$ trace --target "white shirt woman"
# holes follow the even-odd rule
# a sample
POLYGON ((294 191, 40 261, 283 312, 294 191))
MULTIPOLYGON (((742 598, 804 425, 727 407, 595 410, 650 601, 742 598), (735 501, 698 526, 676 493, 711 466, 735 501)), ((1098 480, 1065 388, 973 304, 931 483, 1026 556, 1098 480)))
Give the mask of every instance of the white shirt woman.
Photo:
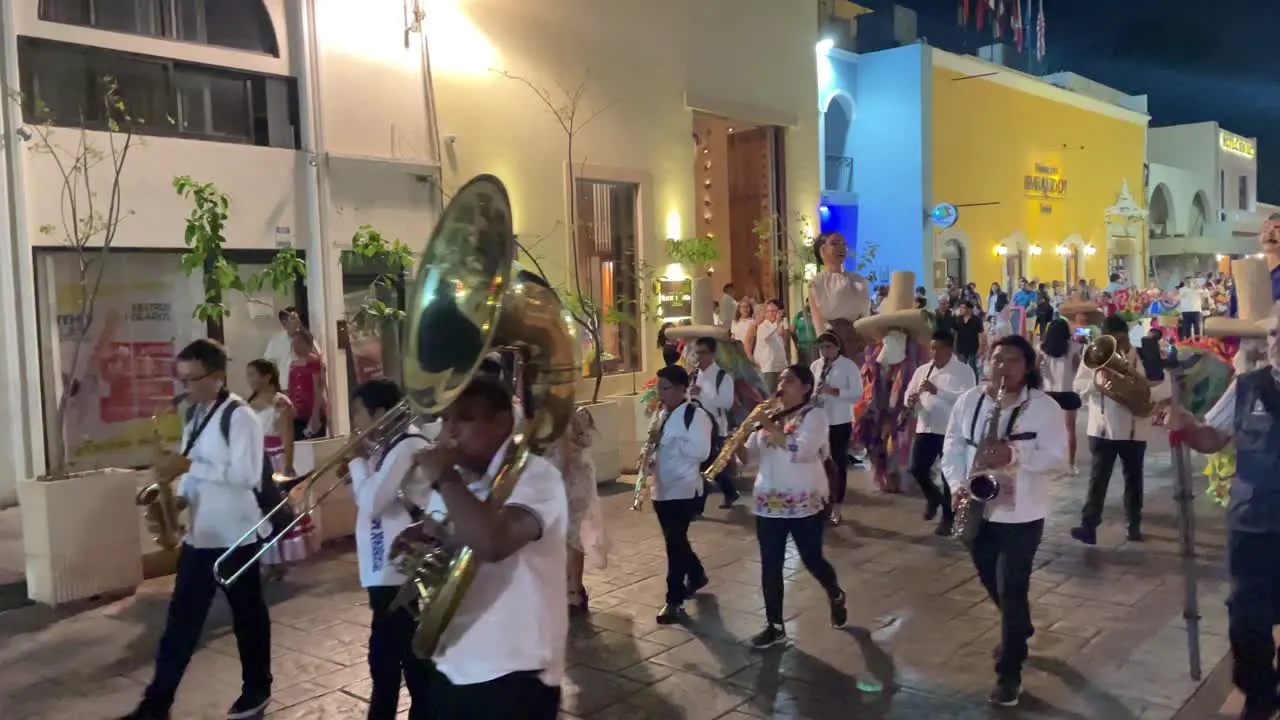
POLYGON ((812 363, 810 368, 818 385, 814 398, 816 404, 823 410, 829 426, 836 426, 853 422, 853 405, 862 398, 863 390, 860 373, 856 364, 846 356, 838 355, 833 362, 820 357, 812 363), (824 388, 834 389, 838 394, 834 395, 821 393, 824 388))
POLYGON ((753 358, 762 373, 780 373, 787 365, 787 352, 783 321, 764 320, 756 328, 753 358))
POLYGON ((758 517, 773 518, 796 518, 807 517, 823 511, 829 495, 828 483, 823 463, 828 448, 827 418, 819 408, 809 405, 781 421, 786 437, 785 444, 775 445, 768 442, 768 434, 763 430, 753 433, 748 440, 747 451, 758 457, 758 470, 754 485, 755 513, 758 517))

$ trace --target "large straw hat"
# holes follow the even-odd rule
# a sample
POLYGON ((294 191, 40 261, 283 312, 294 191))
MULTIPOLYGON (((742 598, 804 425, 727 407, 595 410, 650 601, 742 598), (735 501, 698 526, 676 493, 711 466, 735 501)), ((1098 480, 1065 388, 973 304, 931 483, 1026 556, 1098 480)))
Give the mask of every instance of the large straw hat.
POLYGON ((1237 318, 1208 317, 1204 323, 1204 335, 1211 337, 1265 338, 1269 330, 1273 303, 1271 277, 1265 260, 1258 258, 1247 258, 1231 261, 1231 274, 1234 280, 1237 299, 1237 318))
POLYGON ((891 276, 888 294, 879 306, 877 314, 858 319, 853 324, 854 331, 861 335, 876 338, 882 337, 890 330, 896 329, 904 331, 920 340, 927 341, 932 331, 932 323, 927 312, 915 307, 914 297, 915 277, 912 271, 894 271, 891 276))
POLYGON ((1096 303, 1089 300, 1081 299, 1078 295, 1074 295, 1069 299, 1060 304, 1059 309, 1060 314, 1070 322, 1074 322, 1077 315, 1083 312, 1086 316, 1086 325, 1101 325, 1105 316, 1096 303))

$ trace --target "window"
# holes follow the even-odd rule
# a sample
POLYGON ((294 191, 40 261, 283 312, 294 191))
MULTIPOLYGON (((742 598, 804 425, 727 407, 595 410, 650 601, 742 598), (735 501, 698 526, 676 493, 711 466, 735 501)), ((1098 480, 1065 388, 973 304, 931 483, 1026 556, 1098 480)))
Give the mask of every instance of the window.
POLYGON ((579 179, 576 183, 577 263, 582 295, 599 307, 606 319, 600 330, 602 346, 602 371, 607 374, 639 370, 641 362, 638 295, 637 216, 638 185, 579 179))
POLYGON ((18 42, 24 116, 33 123, 47 119, 55 126, 79 127, 82 120, 90 130, 107 126, 103 102, 105 77, 114 78, 129 114, 139 122, 134 128, 138 134, 182 137, 295 149, 299 147, 296 85, 292 79, 212 68, 92 47, 23 37, 18 42))
POLYGON ((1218 206, 1219 210, 1225 210, 1226 206, 1225 199, 1226 186, 1225 179, 1225 170, 1221 170, 1220 173, 1219 204, 1218 206))
POLYGON ((1246 211, 1250 209, 1249 186, 1249 178, 1243 175, 1238 177, 1238 193, 1239 209, 1246 211))
POLYGON ((134 34, 206 44, 279 56, 274 27, 262 0, 41 0, 38 12, 41 20, 134 34))

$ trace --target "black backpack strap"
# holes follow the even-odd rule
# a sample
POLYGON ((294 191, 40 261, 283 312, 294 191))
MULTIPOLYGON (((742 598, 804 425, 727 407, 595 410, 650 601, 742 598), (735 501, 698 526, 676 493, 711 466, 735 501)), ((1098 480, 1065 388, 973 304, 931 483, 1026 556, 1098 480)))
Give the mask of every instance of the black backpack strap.
POLYGON ((723 369, 720 369, 717 374, 715 386, 716 391, 718 392, 723 382, 727 375, 727 371, 723 369))
POLYGON ((418 433, 403 433, 392 440, 381 454, 375 466, 375 469, 380 469, 383 461, 397 445, 406 440, 412 438, 417 438, 429 443, 429 441, 424 434, 418 433))
POLYGON ((692 402, 686 403, 684 414, 684 422, 686 429, 690 428, 698 406, 692 402))
POLYGON ((220 418, 220 427, 221 433, 225 441, 229 443, 232 417, 233 413, 238 409, 245 406, 243 402, 237 399, 231 398, 226 401, 222 416, 220 418))

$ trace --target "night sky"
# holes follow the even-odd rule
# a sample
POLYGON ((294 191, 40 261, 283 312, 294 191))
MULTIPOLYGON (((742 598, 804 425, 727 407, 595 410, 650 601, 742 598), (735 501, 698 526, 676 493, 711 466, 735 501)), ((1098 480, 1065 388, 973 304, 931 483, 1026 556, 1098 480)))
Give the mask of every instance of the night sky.
MULTIPOLYGON (((1280 6, 1277 0, 1044 0, 1047 54, 1035 74, 1069 70, 1130 94, 1148 94, 1153 127, 1216 120, 1224 129, 1258 139, 1258 200, 1280 204, 1280 6)), ((980 35, 973 28, 973 18, 967 36, 958 25, 959 0, 898 0, 898 4, 915 9, 919 15, 919 32, 934 46, 953 51, 973 53, 978 46, 991 43, 989 24, 980 35)), ((870 7, 883 7, 883 2, 863 2, 870 7)), ((1032 0, 1033 13, 1041 0, 1032 0)))

